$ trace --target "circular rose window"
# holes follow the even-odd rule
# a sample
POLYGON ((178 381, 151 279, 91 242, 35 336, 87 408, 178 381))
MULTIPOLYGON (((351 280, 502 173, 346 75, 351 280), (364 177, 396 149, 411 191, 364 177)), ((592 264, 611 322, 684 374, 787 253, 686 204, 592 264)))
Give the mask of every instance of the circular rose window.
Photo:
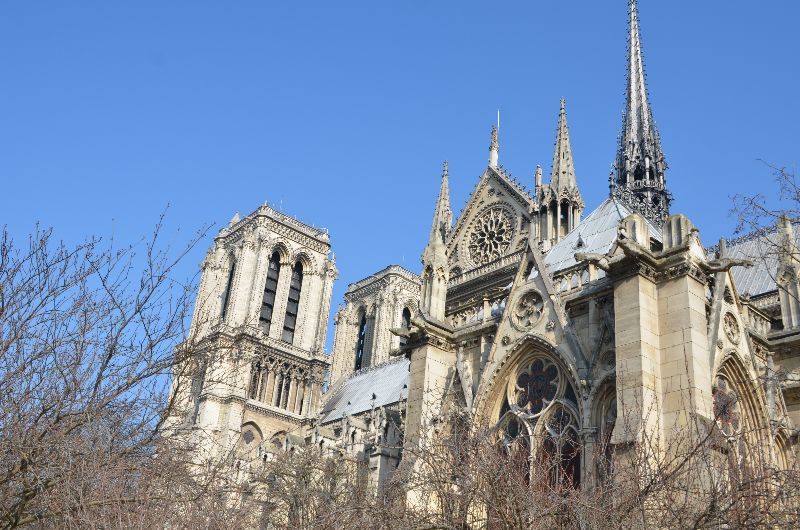
POLYGON ((547 408, 557 395, 559 388, 559 372, 555 365, 545 359, 538 358, 532 361, 524 366, 518 374, 513 388, 508 388, 514 395, 509 397, 509 402, 515 403, 520 408, 533 415, 537 415, 547 408))
POLYGON ((513 224, 511 216, 502 208, 495 208, 485 213, 477 219, 470 234, 468 242, 468 251, 471 261, 477 266, 485 264, 504 255, 510 246, 513 233, 513 224))

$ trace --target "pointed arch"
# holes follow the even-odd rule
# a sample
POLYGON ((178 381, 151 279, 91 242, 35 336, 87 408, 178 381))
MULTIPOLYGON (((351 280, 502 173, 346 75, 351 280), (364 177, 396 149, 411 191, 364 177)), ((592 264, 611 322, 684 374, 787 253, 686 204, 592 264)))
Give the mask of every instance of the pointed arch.
POLYGON ((282 336, 282 340, 289 344, 293 344, 294 340, 298 314, 300 309, 301 289, 302 291, 304 269, 302 261, 298 259, 292 268, 288 297, 286 307, 286 312, 284 318, 282 336))
POLYGON ((269 335, 274 315, 273 314, 281 268, 281 258, 279 250, 275 249, 272 253, 268 262, 268 267, 261 307, 259 317, 259 327, 265 334, 269 335))

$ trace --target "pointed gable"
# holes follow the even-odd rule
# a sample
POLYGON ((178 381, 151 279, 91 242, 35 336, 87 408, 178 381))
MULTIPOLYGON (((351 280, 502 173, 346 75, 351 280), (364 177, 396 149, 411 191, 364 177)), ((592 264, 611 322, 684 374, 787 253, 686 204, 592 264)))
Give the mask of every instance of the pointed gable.
POLYGON ((464 272, 483 265, 478 257, 480 252, 470 248, 471 244, 485 244, 474 238, 480 228, 480 223, 492 217, 491 212, 496 212, 495 222, 502 224, 504 230, 509 228, 511 232, 504 232, 508 238, 508 242, 502 242, 495 255, 506 255, 520 250, 526 239, 530 221, 529 212, 534 200, 523 187, 504 171, 500 168, 487 167, 467 201, 454 226, 447 244, 451 268, 464 272))

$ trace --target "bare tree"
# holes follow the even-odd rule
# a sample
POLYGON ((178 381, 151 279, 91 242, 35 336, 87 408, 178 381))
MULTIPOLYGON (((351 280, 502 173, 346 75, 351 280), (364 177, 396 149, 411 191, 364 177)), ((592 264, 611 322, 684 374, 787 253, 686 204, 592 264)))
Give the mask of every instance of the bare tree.
POLYGON ((210 484, 195 481, 187 472, 185 452, 177 445, 159 444, 159 431, 174 406, 169 376, 194 364, 188 361, 199 353, 187 327, 196 280, 176 281, 176 266, 207 232, 199 230, 186 244, 175 250, 163 243, 163 215, 151 236, 130 247, 116 248, 114 242, 92 239, 72 247, 56 241, 51 230, 37 229, 24 244, 16 244, 5 230, 0 241, 0 527, 9 528, 31 524, 46 527, 151 527, 154 521, 166 522, 174 515, 190 513, 195 507, 177 501, 209 502, 210 484))

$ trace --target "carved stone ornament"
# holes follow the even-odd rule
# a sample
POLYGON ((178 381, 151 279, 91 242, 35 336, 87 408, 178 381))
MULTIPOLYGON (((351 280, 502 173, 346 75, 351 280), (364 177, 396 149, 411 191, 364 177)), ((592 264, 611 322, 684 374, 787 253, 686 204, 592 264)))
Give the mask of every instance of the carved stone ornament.
POLYGON ((739 343, 741 336, 740 329, 737 321, 735 317, 731 312, 726 313, 724 318, 723 325, 725 332, 730 341, 735 344, 739 343))
POLYGON ((511 342, 509 337, 507 335, 502 337, 501 343, 506 346, 511 342))
POLYGON ((724 290, 724 301, 729 304, 733 305, 734 303, 734 299, 732 294, 730 288, 726 286, 724 290))
POLYGON ((540 293, 534 289, 521 296, 515 305, 512 314, 512 322, 518 329, 525 330, 529 329, 535 325, 541 318, 543 314, 544 302, 540 293))
POLYGON ((468 256, 476 267, 490 262, 503 256, 509 248, 513 234, 513 222, 511 216, 503 208, 493 208, 478 218, 474 224, 468 240, 468 256))

